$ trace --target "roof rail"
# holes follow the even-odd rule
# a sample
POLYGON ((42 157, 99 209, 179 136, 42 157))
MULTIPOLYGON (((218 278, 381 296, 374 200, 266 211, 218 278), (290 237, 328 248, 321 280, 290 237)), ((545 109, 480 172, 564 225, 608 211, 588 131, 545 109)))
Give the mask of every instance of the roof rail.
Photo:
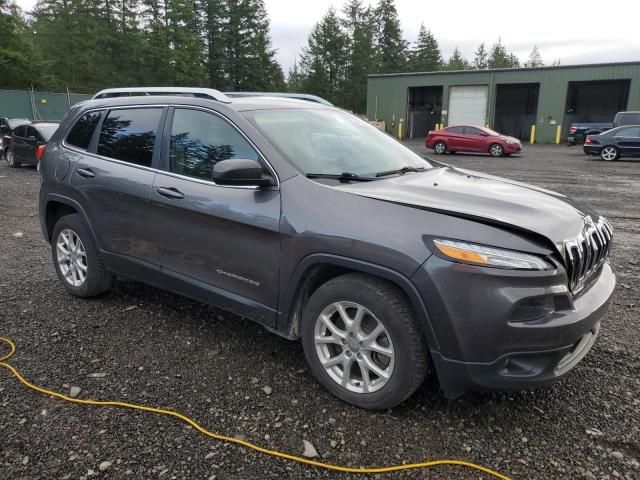
POLYGON ((231 103, 231 99, 218 90, 206 88, 180 87, 124 87, 122 88, 113 88, 101 90, 93 96, 93 99, 100 99, 130 96, 143 96, 166 95, 189 96, 212 99, 224 103, 231 103))
POLYGON ((318 103, 329 106, 333 106, 333 104, 326 100, 316 95, 298 93, 276 92, 224 92, 225 95, 229 97, 273 97, 297 99, 318 103))

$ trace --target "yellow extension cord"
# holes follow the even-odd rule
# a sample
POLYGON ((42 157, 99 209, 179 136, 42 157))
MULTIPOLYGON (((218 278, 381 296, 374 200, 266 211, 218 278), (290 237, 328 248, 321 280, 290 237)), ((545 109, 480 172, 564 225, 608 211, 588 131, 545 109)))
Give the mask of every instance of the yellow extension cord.
POLYGON ((486 467, 460 460, 437 460, 425 462, 382 467, 362 468, 348 467, 321 462, 298 456, 264 448, 246 441, 209 431, 188 417, 175 411, 115 401, 104 401, 77 399, 49 390, 34 385, 29 382, 13 367, 6 362, 14 355, 16 348, 13 342, 9 339, 0 336, 0 342, 7 344, 10 350, 8 354, 0 357, 0 366, 10 371, 18 380, 22 384, 30 389, 71 403, 87 405, 119 407, 165 415, 177 418, 188 424, 205 436, 225 442, 240 445, 266 455, 316 467, 328 470, 357 474, 376 474, 407 470, 426 468, 441 465, 458 465, 481 471, 501 480, 510 480, 508 477, 486 467))

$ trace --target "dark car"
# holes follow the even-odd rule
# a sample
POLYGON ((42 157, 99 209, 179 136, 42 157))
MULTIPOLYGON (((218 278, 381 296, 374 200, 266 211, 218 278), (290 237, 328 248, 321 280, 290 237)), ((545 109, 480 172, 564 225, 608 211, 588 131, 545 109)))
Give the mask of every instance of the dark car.
POLYGON ((571 123, 569 130, 569 135, 566 142, 570 145, 574 145, 580 143, 584 143, 589 135, 597 135, 619 126, 635 125, 640 124, 640 112, 629 111, 627 112, 619 112, 616 114, 612 123, 571 123))
POLYGON ((412 395, 430 370, 435 371, 445 395, 452 398, 472 389, 527 388, 555 380, 570 371, 592 348, 616 283, 609 261, 613 228, 593 210, 556 193, 509 180, 429 162, 368 123, 347 112, 321 104, 281 98, 249 97, 232 99, 214 90, 202 90, 203 97, 169 96, 126 97, 86 101, 71 108, 40 159, 40 221, 60 281, 73 296, 90 297, 110 289, 116 277, 129 278, 206 302, 250 319, 291 340, 300 339, 310 368, 321 384, 341 399, 366 408, 390 408, 412 395))
POLYGON ((31 121, 27 119, 21 118, 14 118, 0 117, 0 153, 4 153, 3 144, 3 140, 5 136, 10 135, 13 129, 19 125, 31 123, 31 121))
POLYGON ((485 127, 466 125, 456 125, 428 132, 425 142, 426 148, 433 149, 436 154, 463 152, 487 153, 495 157, 507 156, 521 152, 522 148, 521 141, 515 138, 503 135, 485 127))
POLYGON ((11 135, 5 136, 3 144, 4 155, 9 166, 15 168, 24 165, 36 165, 43 151, 44 147, 58 127, 59 123, 55 122, 41 122, 20 125, 13 129, 11 135))
POLYGON ((631 125, 612 129, 598 135, 592 135, 588 136, 583 147, 585 154, 599 156, 602 160, 609 161, 616 160, 623 156, 634 157, 640 157, 640 125, 631 125))

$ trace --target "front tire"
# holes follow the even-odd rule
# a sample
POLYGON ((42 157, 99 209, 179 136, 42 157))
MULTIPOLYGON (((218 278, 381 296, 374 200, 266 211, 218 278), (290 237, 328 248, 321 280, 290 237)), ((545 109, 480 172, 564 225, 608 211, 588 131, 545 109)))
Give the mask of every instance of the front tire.
POLYGON ((499 144, 492 144, 489 149, 489 152, 492 157, 502 157, 504 153, 504 148, 499 144))
POLYGON ((446 153, 447 149, 447 145, 443 142, 439 141, 435 143, 433 148, 435 153, 438 154, 442 154, 446 153))
POLYGON ((16 168, 20 167, 20 165, 15 159, 15 157, 11 149, 7 149, 5 152, 5 157, 9 167, 12 168, 16 168))
POLYGON ((338 398, 362 408, 383 409, 394 407, 410 396, 422 384, 428 369, 427 347, 411 307, 405 295, 398 287, 381 279, 362 274, 354 273, 338 277, 324 284, 314 292, 304 309, 301 329, 302 343, 308 363, 319 382, 338 398))
POLYGON ((618 159, 620 155, 618 149, 614 146, 606 146, 601 149, 600 154, 601 159, 605 161, 613 161, 618 159))
POLYGON ((59 219, 54 228, 51 239, 51 248, 54 267, 60 280, 69 293, 75 296, 83 298, 93 297, 110 289, 113 283, 113 276, 106 271, 95 246, 91 234, 78 214, 70 214, 59 219))

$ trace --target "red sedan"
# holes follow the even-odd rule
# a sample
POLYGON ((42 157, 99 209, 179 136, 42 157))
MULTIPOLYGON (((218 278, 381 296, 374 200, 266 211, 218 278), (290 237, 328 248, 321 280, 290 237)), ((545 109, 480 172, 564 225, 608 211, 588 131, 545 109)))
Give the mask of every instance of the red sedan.
POLYGON ((500 134, 488 128, 475 126, 457 125, 433 131, 429 131, 425 143, 426 147, 434 150, 435 154, 443 154, 447 151, 451 153, 462 152, 487 153, 495 157, 508 156, 512 154, 520 153, 522 149, 522 144, 518 139, 500 134))

